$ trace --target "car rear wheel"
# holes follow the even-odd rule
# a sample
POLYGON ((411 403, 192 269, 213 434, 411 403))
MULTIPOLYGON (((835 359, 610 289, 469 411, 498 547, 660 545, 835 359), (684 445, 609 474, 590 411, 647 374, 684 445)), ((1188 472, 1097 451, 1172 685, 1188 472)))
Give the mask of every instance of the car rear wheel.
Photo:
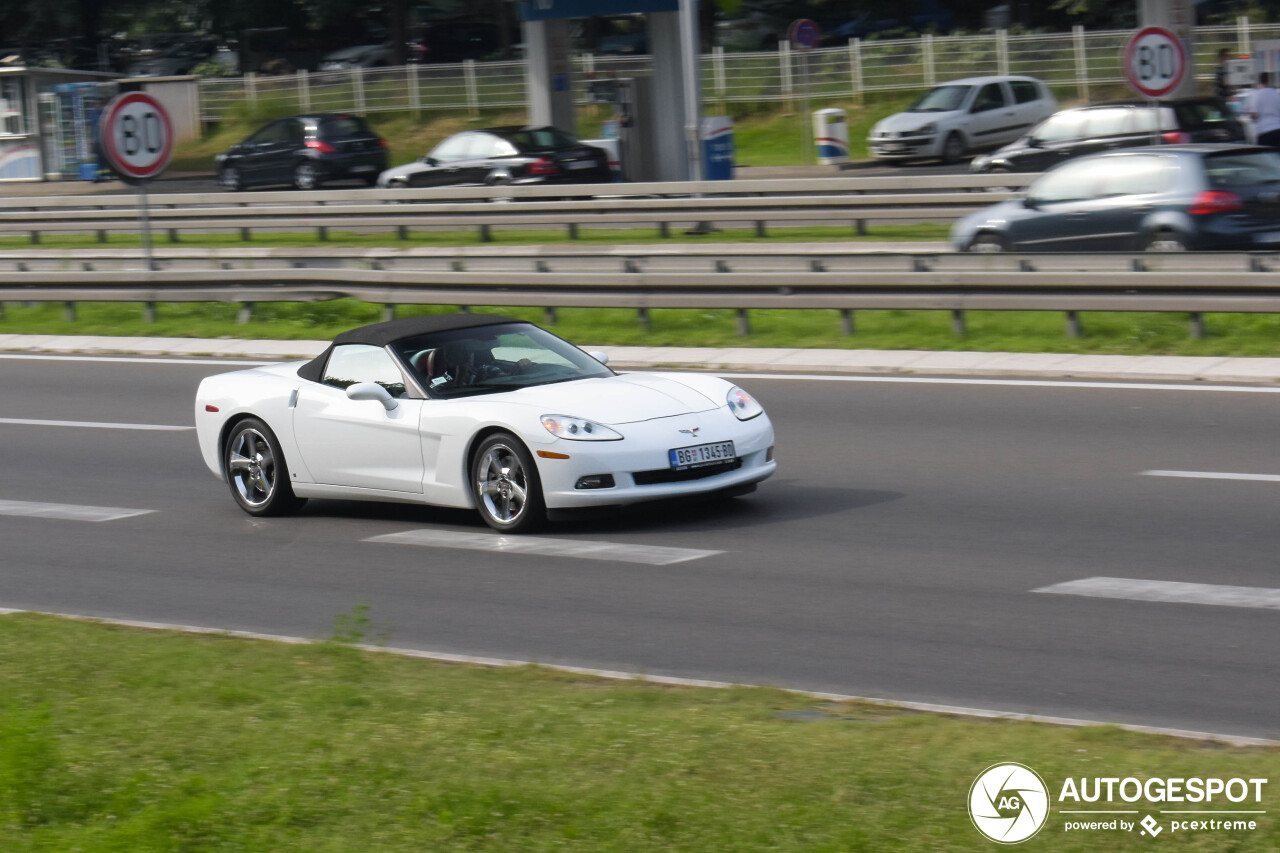
POLYGON ((943 163, 948 164, 953 164, 962 159, 966 152, 965 142, 959 133, 953 131, 946 138, 943 145, 941 157, 943 163))
POLYGON ((230 432, 223 448, 223 472, 235 501, 246 513, 256 516, 286 515, 295 511, 306 501, 297 497, 292 490, 288 467, 276 436, 265 423, 255 418, 247 418, 236 423, 230 432))
POLYGON ((320 184, 319 172, 315 164, 309 161, 303 161, 295 166, 293 177, 293 185, 300 190, 309 190, 317 188, 320 184))
POLYGON ((478 511, 485 522, 496 530, 508 533, 528 532, 542 525, 546 517, 545 503, 536 467, 524 444, 508 433, 496 433, 483 441, 474 453, 471 469, 472 490, 478 511))
POLYGON ((966 251, 973 253, 999 253, 1008 251, 1009 247, 1006 240, 998 235, 989 233, 984 233, 976 236, 970 243, 966 251))
POLYGON ((243 179, 239 169, 233 166, 225 166, 220 170, 218 178, 219 184, 224 188, 231 191, 239 191, 243 189, 243 179))
POLYGON ((1167 230, 1163 230, 1150 235, 1143 250, 1150 252, 1180 252, 1189 250, 1185 237, 1175 232, 1167 230))

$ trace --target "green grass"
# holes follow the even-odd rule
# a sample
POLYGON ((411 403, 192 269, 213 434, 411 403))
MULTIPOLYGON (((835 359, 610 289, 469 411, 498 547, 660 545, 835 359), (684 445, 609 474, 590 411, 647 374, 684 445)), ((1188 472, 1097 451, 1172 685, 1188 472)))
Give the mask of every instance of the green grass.
MULTIPOLYGON (((535 668, 498 670, 444 665, 359 650, 336 642, 307 646, 128 629, 18 614, 0 621, 0 849, 7 851, 322 853, 421 851, 847 851, 992 850, 971 826, 964 805, 972 779, 995 761, 1018 760, 1038 770, 1055 794, 1066 776, 1280 778, 1280 753, 1140 735, 1109 728, 1067 729, 1027 723, 977 721, 809 699, 769 689, 690 689, 598 680, 535 668)), ((1032 844, 1041 851, 1148 850, 1152 842, 1135 834, 1066 834, 1056 813, 1032 844)), ((1280 846, 1276 818, 1265 816, 1256 832, 1217 836, 1164 834, 1160 849, 1262 851, 1280 846)), ((367 632, 359 610, 338 631, 351 641, 367 632)))
MULTIPOLYGON (((472 311, 497 313, 539 323, 579 345, 773 347, 1012 352, 1046 352, 1145 355, 1246 356, 1280 357, 1280 315, 1207 315, 1208 335, 1199 341, 1188 337, 1186 318, 1175 314, 1082 313, 1083 337, 1067 338, 1063 315, 1051 312, 966 312, 967 333, 961 337, 953 332, 948 311, 860 311, 855 314, 856 334, 843 336, 839 314, 833 310, 750 310, 750 335, 738 335, 736 313, 730 310, 651 309, 649 329, 643 327, 632 309, 558 309, 556 323, 546 323, 542 309, 475 305, 472 311)), ((326 340, 346 329, 381 320, 381 306, 344 299, 320 303, 257 303, 248 324, 237 324, 238 305, 215 303, 160 303, 155 323, 145 322, 141 303, 79 303, 74 321, 66 319, 61 304, 6 304, 0 334, 94 335, 326 340)), ((397 317, 457 311, 455 307, 398 305, 397 317)))

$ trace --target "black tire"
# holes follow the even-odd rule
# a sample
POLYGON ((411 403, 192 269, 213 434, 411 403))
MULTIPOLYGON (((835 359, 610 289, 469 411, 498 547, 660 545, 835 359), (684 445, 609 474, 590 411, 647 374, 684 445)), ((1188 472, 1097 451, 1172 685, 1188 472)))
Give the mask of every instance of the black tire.
POLYGON ((234 499, 243 511, 254 516, 274 516, 290 514, 302 506, 306 501, 297 497, 292 490, 289 469, 276 436, 264 422, 256 418, 244 418, 232 427, 222 448, 222 460, 223 472, 234 499))
POLYGON ((941 159, 944 164, 953 164, 960 161, 964 156, 966 152, 966 146, 963 138, 958 132, 954 131, 948 135, 944 141, 941 154, 941 159))
POLYGON ((320 170, 314 162, 305 159, 295 165, 292 182, 294 187, 299 190, 310 190, 319 188, 321 184, 320 170))
POLYGON ((525 533, 538 529, 546 522, 546 508, 538 471, 532 457, 521 441, 508 433, 496 433, 484 439, 475 450, 470 465, 472 495, 481 518, 492 528, 504 533, 525 533))
POLYGON ((1185 237, 1174 231, 1163 229, 1151 234, 1144 243, 1143 250, 1147 252, 1163 253, 1168 252, 1185 252, 1190 248, 1185 237))
POLYGON ((977 235, 969 244, 966 251, 972 253, 1001 253, 1009 251, 1009 246, 1007 241, 999 235, 991 233, 983 233, 977 235))
POLYGON ((240 191, 244 189, 243 177, 239 169, 234 166, 226 166, 219 171, 218 178, 219 185, 230 191, 240 191))

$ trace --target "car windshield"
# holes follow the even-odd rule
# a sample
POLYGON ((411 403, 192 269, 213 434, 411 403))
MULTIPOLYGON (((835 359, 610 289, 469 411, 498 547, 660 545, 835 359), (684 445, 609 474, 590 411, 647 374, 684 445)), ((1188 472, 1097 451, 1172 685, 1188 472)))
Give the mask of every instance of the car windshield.
POLYGON ((1265 183, 1280 182, 1280 151, 1230 151, 1217 154, 1211 154, 1205 157, 1205 169, 1209 184, 1212 188, 1246 188, 1265 183))
POLYGON ((939 112, 954 111, 960 109, 972 87, 960 85, 948 85, 937 87, 929 91, 919 99, 909 108, 907 112, 939 112))
POLYGON ((360 117, 341 115, 322 119, 320 126, 320 135, 326 138, 341 138, 362 135, 369 132, 360 117))
POLYGON ((612 376, 613 372, 590 356, 547 331, 527 323, 511 323, 456 330, 404 339, 393 343, 392 347, 404 363, 410 367, 419 383, 434 396, 447 398, 471 396, 581 379, 612 376))

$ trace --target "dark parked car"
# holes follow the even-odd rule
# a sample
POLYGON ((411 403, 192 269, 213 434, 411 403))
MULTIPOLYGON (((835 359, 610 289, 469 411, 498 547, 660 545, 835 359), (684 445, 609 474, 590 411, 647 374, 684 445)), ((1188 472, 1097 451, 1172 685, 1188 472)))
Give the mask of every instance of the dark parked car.
POLYGON ((1062 110, 1050 116, 1024 136, 988 155, 973 159, 970 171, 979 172, 1005 171, 1028 172, 1044 171, 1068 159, 1114 149, 1163 143, 1246 142, 1245 129, 1226 103, 1215 97, 1200 97, 1159 103, 1139 101, 1121 101, 1062 110))
POLYGON ((1273 249, 1280 247, 1280 152, 1268 147, 1225 144, 1172 144, 1111 152, 1072 160, 1043 175, 1028 187, 1025 197, 1006 201, 961 219, 952 229, 951 242, 960 251, 1072 252, 1081 250, 1148 251, 1273 249))
POLYGON ((343 179, 358 179, 371 187, 389 163, 386 142, 367 127, 361 117, 345 114, 320 114, 279 119, 270 123, 216 158, 219 183, 227 189, 237 190, 256 185, 290 184, 299 189, 312 189, 327 181, 343 179))
POLYGON ((446 138, 421 160, 385 171, 377 180, 380 187, 490 186, 514 184, 601 183, 613 180, 605 150, 583 144, 571 135, 552 127, 520 127, 510 126, 462 132, 446 138))

